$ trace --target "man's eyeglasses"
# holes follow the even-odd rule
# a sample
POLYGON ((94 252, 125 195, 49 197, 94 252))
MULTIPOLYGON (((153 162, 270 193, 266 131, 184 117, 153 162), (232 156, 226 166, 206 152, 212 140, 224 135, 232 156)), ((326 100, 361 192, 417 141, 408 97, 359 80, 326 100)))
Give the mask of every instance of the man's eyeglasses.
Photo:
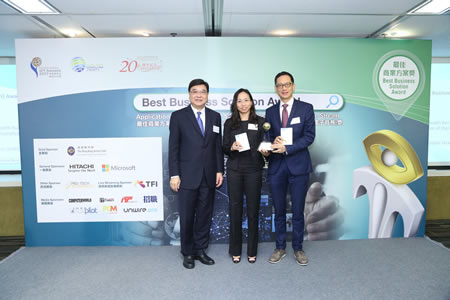
POLYGON ((200 90, 202 91, 194 90, 193 90, 189 92, 194 95, 200 94, 203 95, 206 95, 208 92, 205 90, 200 90))
POLYGON ((289 83, 280 84, 276 84, 276 88, 279 89, 286 88, 290 88, 292 86, 292 82, 287 82, 289 83))

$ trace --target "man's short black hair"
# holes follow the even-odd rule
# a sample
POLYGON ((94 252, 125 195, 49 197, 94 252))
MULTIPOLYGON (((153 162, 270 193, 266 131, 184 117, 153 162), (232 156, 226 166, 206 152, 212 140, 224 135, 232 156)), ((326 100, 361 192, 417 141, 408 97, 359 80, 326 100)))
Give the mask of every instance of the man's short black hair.
POLYGON ((195 79, 193 80, 189 83, 188 90, 189 93, 191 89, 193 86, 201 85, 205 85, 206 88, 208 93, 209 93, 209 84, 205 81, 202 79, 195 79))
POLYGON ((286 75, 290 77, 292 83, 294 83, 294 79, 292 75, 293 74, 288 73, 290 72, 283 71, 281 72, 276 75, 274 81, 276 86, 277 80, 280 76, 286 75))

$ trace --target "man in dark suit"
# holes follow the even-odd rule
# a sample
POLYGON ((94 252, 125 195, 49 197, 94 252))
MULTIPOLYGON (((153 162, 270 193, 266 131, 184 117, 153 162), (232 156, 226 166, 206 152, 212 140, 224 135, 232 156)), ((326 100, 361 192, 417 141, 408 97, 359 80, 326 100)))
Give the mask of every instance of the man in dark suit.
POLYGON ((190 82, 188 89, 190 102, 189 106, 172 113, 169 128, 170 132, 169 139, 169 159, 170 186, 173 191, 178 192, 180 223, 181 251, 184 257, 183 266, 189 269, 195 268, 195 258, 206 265, 213 265, 214 261, 204 252, 208 246, 210 229, 212 218, 215 188, 221 186, 223 179, 224 161, 222 149, 221 118, 220 114, 204 106, 208 99, 209 87, 208 83, 201 79, 195 79, 190 82))
POLYGON ((266 122, 270 123, 271 127, 269 131, 270 140, 273 141, 272 152, 269 157, 268 174, 275 214, 276 248, 269 260, 270 263, 278 263, 286 254, 286 198, 288 186, 290 186, 292 209, 292 225, 293 229, 292 236, 292 245, 297 262, 301 265, 308 265, 308 260, 302 248, 304 229, 304 216, 305 198, 308 186, 309 175, 312 171, 312 165, 308 147, 313 143, 315 136, 315 121, 313 105, 293 99, 295 85, 293 76, 287 72, 281 72, 275 76, 275 89, 281 101, 266 110, 266 122))

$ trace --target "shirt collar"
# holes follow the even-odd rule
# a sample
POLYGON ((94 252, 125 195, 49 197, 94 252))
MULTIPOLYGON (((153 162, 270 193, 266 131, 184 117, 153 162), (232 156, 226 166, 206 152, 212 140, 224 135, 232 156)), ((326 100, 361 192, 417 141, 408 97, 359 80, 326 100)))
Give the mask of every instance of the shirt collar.
POLYGON ((205 114, 205 108, 204 106, 202 110, 198 110, 191 105, 191 107, 195 115, 196 116, 197 116, 197 112, 198 112, 200 111, 202 116, 206 115, 205 114))
POLYGON ((283 107, 283 104, 288 104, 288 107, 292 107, 294 102, 294 98, 292 96, 291 99, 286 103, 285 103, 280 100, 280 107, 283 107))

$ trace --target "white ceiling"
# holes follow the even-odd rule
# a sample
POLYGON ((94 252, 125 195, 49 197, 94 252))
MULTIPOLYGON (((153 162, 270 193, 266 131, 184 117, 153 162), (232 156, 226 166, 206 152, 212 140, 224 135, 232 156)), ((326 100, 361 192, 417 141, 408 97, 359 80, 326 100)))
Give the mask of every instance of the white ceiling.
MULTIPOLYGON (((424 0, 380 0, 376 1, 362 0, 234 0, 223 0, 223 5, 223 10, 215 11, 215 19, 220 23, 215 25, 216 35, 227 36, 274 36, 282 30, 290 33, 290 36, 323 37, 394 38, 432 39, 433 57, 450 57, 450 14, 438 16, 407 16, 406 12, 420 4, 424 0)), ((14 45, 14 38, 67 38, 67 30, 75 30, 79 32, 77 37, 93 38, 110 37, 137 37, 144 31, 156 36, 170 36, 173 32, 180 36, 205 36, 208 31, 205 20, 211 12, 209 8, 222 0, 168 0, 164 1, 146 0, 79 0, 75 1, 59 0, 48 0, 52 5, 63 13, 59 15, 23 15, 0 1, 0 56, 15 56, 14 45)))

